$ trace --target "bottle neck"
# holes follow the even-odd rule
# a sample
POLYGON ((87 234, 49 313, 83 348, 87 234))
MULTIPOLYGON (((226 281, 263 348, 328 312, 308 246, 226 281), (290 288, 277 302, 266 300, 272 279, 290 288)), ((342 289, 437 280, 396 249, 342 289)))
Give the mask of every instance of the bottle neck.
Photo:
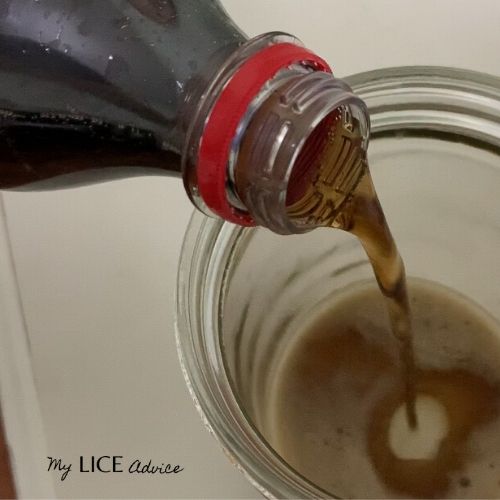
POLYGON ((242 204, 257 224, 280 234, 295 234, 313 230, 324 217, 334 218, 351 195, 364 173, 369 127, 368 114, 364 104, 343 81, 323 72, 310 72, 306 74, 294 71, 282 76, 275 89, 260 106, 246 130, 239 149, 238 159, 234 167, 234 187, 242 204))
MULTIPOLYGON (((281 33, 269 33, 249 41, 231 56, 200 100, 189 129, 183 156, 183 172, 186 189, 195 205, 204 212, 244 226, 261 225, 281 234, 303 233, 316 227, 309 218, 297 216, 291 208, 305 193, 307 184, 314 179, 324 161, 323 154, 338 125, 352 126, 354 122, 359 133, 359 149, 362 157, 366 151, 369 129, 369 120, 365 105, 344 82, 333 77, 327 64, 314 54, 302 48, 296 39, 281 33)), ((335 202, 338 209, 359 180, 361 172, 352 168, 350 172, 335 176, 338 193, 335 202)))

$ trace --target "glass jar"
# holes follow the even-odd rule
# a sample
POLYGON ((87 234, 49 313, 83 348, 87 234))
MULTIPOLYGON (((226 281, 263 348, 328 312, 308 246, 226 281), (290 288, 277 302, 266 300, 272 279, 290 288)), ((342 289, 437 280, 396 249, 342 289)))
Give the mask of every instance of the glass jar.
MULTIPOLYGON (((358 241, 346 232, 319 228, 305 235, 279 236, 267 230, 241 228, 194 213, 185 237, 178 277, 177 314, 177 339, 183 372, 195 403, 209 431, 214 434, 231 460, 263 495, 270 497, 326 497, 343 492, 324 492, 292 469, 274 451, 266 439, 269 433, 266 415, 280 358, 294 333, 322 300, 335 291, 357 281, 373 278, 368 261, 358 241)), ((462 292, 500 320, 500 253, 500 203, 500 79, 482 74, 444 68, 409 67, 388 69, 357 75, 346 80, 369 107, 372 123, 369 162, 378 194, 410 276, 426 278, 462 292)))

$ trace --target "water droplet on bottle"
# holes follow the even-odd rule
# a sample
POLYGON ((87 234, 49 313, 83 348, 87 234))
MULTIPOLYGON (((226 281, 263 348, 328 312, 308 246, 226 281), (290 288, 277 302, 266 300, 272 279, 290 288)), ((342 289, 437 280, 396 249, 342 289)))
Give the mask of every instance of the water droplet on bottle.
POLYGON ((121 30, 125 29, 129 26, 130 22, 130 17, 128 16, 122 16, 112 21, 113 26, 121 30))
POLYGON ((53 49, 57 49, 59 46, 61 42, 60 43, 60 39, 57 38, 48 43, 48 47, 47 48, 53 49))
POLYGON ((104 76, 109 79, 113 79, 121 76, 125 73, 129 71, 129 67, 127 63, 120 56, 114 55, 110 55, 108 58, 108 62, 104 74, 104 76))

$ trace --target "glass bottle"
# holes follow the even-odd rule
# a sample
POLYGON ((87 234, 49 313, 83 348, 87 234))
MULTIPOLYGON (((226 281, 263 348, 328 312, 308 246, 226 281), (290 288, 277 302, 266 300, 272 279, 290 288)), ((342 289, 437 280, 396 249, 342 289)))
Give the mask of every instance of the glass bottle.
POLYGON ((7 0, 0 5, 0 189, 48 189, 86 184, 135 175, 182 175, 185 188, 193 203, 204 212, 241 225, 261 225, 279 233, 295 233, 310 229, 288 216, 287 204, 314 171, 316 151, 326 139, 340 110, 355 118, 362 131, 362 149, 366 149, 369 125, 365 106, 344 82, 333 77, 328 64, 289 35, 275 31, 249 40, 231 20, 217 0, 7 0))

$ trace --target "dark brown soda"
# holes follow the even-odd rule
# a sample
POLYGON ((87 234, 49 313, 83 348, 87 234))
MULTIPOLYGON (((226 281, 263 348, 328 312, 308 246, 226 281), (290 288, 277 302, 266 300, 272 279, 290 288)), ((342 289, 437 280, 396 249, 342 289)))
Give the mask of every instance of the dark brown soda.
MULTIPOLYGON (((402 375, 405 388, 407 417, 411 429, 417 426, 417 416, 415 410, 415 365, 413 349, 411 318, 404 265, 388 225, 374 187, 366 159, 366 155, 359 123, 352 116, 347 108, 339 108, 320 124, 320 128, 327 124, 329 128, 326 141, 321 144, 319 150, 312 151, 307 142, 297 161, 300 179, 292 172, 291 185, 307 180, 307 188, 302 187, 303 195, 290 205, 288 211, 291 217, 308 225, 330 227, 345 230, 356 236, 363 246, 371 264, 380 289, 385 297, 393 334, 398 341, 402 368, 402 375), (314 158, 308 169, 301 168, 308 158, 314 158)), ((318 144, 314 134, 310 139, 318 144)))
POLYGON ((133 126, 112 123, 75 115, 49 114, 30 112, 14 112, 0 109, 0 189, 24 189, 31 190, 73 186, 101 182, 108 180, 141 175, 180 175, 180 155, 172 151, 163 149, 156 136, 150 132, 133 126))

